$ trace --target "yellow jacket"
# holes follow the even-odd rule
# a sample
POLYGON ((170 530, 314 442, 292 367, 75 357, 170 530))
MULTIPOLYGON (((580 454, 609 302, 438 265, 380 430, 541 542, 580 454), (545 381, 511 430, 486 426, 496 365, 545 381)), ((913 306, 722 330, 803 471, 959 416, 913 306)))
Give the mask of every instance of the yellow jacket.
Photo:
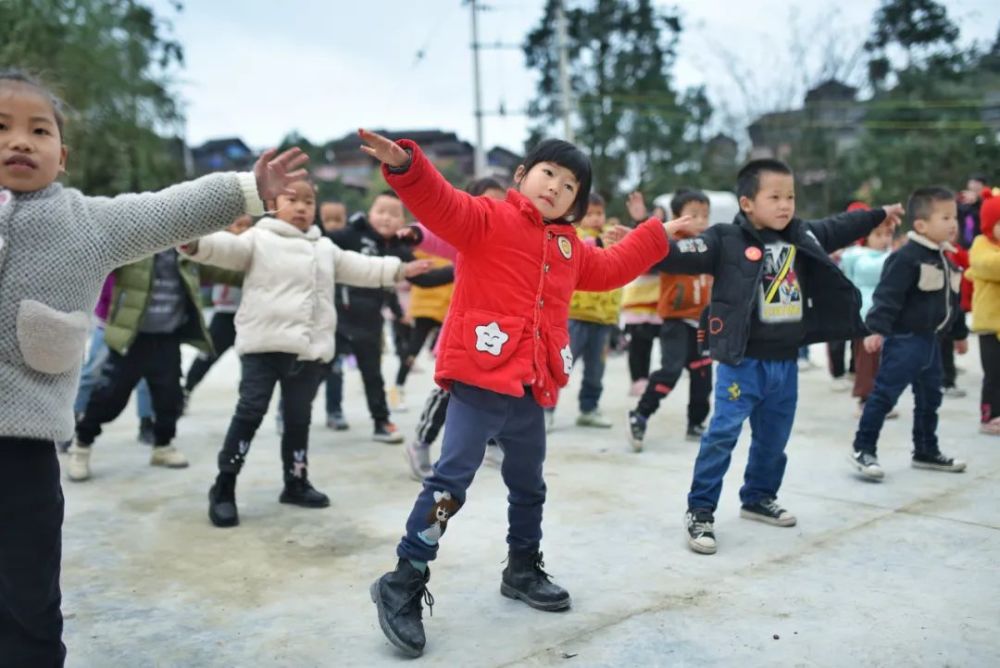
MULTIPOLYGON (((617 324, 621 307, 622 295, 622 288, 605 292, 594 292, 578 291, 574 292, 570 304, 569 319, 608 325, 617 324)), ((601 234, 595 230, 587 230, 577 226, 577 234, 582 239, 597 239, 601 234)))
MULTIPOLYGON (((410 299, 408 313, 411 318, 429 318, 439 322, 443 322, 452 298, 454 287, 454 282, 431 288, 420 287, 415 285, 410 288, 410 299)), ((413 253, 419 259, 430 259, 433 264, 433 269, 449 266, 451 262, 442 258, 418 250, 413 253)))
POLYGON ((965 276, 973 281, 972 312, 972 331, 984 333, 1000 333, 1000 243, 989 240, 984 234, 976 237, 970 249, 969 260, 970 266, 965 276))

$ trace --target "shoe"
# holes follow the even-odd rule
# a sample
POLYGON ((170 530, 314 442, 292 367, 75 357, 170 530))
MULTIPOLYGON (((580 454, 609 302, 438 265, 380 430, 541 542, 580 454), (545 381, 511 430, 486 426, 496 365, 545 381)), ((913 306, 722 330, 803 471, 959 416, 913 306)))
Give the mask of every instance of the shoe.
POLYGON ((151 446, 155 444, 154 423, 152 419, 147 417, 148 418, 141 418, 137 440, 141 444, 149 445, 151 446))
POLYGON ((634 411, 628 411, 629 440, 632 448, 635 452, 641 452, 643 448, 643 440, 647 425, 647 418, 634 411))
POLYGON ((911 462, 913 468, 959 473, 965 471, 966 467, 966 462, 946 457, 939 452, 932 454, 924 454, 914 453, 911 462))
POLYGON ((576 421, 577 426, 586 427, 590 427, 606 429, 614 425, 596 409, 594 411, 586 412, 582 412, 578 417, 576 421))
POLYGON ((397 386, 393 386, 389 388, 388 401, 390 408, 393 412, 403 413, 408 411, 408 407, 405 398, 405 392, 403 388, 397 386))
POLYGON ((943 388, 943 396, 950 398, 963 398, 967 396, 967 392, 964 390, 955 386, 943 388))
POLYGON ((711 510, 693 509, 687 512, 685 516, 685 523, 688 535, 687 542, 690 549, 698 554, 713 554, 718 550, 714 534, 714 517, 711 510))
MULTIPOLYGON (((900 414, 894 407, 885 416, 884 420, 891 420, 898 419, 900 414)), ((855 417, 860 418, 864 411, 864 402, 860 402, 857 406, 855 413, 855 417)))
POLYGON ((984 423, 981 423, 979 429, 980 433, 996 436, 1000 436, 1000 416, 984 423))
POLYGON ((238 526, 239 522, 238 510, 236 505, 235 494, 236 474, 219 473, 208 494, 209 502, 209 518, 213 525, 221 528, 238 526))
POLYGON ((648 384, 648 379, 645 378, 634 381, 630 387, 629 396, 633 397, 637 397, 642 396, 648 384))
POLYGON ((349 425, 341 411, 338 411, 327 414, 326 426, 330 429, 337 431, 344 431, 349 430, 349 425))
POLYGON ((554 429, 554 410, 550 410, 546 409, 544 413, 545 428, 546 434, 551 433, 554 429))
POLYGON ((58 454, 66 454, 73 443, 73 440, 68 440, 66 441, 56 441, 55 444, 58 454))
POLYGON ((780 506, 775 499, 763 499, 756 503, 742 505, 740 513, 741 517, 758 521, 781 527, 793 527, 797 522, 796 517, 780 506))
POLYGON ((410 657, 419 657, 423 652, 426 641, 422 620, 422 604, 426 603, 432 615, 434 599, 426 587, 430 577, 429 566, 423 574, 406 559, 400 559, 395 570, 385 574, 372 584, 369 591, 372 601, 376 604, 379 624, 387 639, 396 647, 410 657))
POLYGON ((67 450, 66 469, 68 479, 75 482, 85 481, 91 477, 90 465, 91 447, 82 445, 77 439, 67 450))
POLYGON ((850 391, 853 387, 853 383, 847 378, 842 376, 843 377, 834 378, 831 383, 831 390, 838 393, 850 391))
POLYGON ((373 434, 373 440, 384 443, 391 444, 398 444, 404 442, 404 437, 396 425, 387 420, 376 422, 373 434))
POLYGON ((865 478, 873 480, 882 480, 884 477, 884 471, 880 466, 876 456, 866 452, 854 451, 849 455, 849 459, 854 468, 865 478))
POLYGON ((685 440, 692 442, 700 442, 705 430, 704 426, 700 425, 689 425, 686 432, 685 440))
POLYGON ((491 440, 487 443, 483 464, 496 468, 501 468, 505 457, 505 452, 498 442, 491 440))
POLYGON ((508 598, 521 600, 536 609, 546 611, 560 611, 568 609, 571 605, 570 595, 565 589, 551 582, 551 576, 544 571, 543 555, 540 551, 521 552, 509 551, 507 565, 502 574, 501 594, 508 598))
POLYGON ((404 453, 411 472, 411 477, 416 481, 421 482, 433 473, 430 456, 430 445, 418 441, 414 441, 405 446, 404 453))
POLYGON ((279 497, 279 502, 283 504, 295 505, 308 508, 324 508, 330 505, 329 497, 313 487, 307 478, 297 478, 291 477, 285 481, 284 488, 279 497))
POLYGON ((177 469, 182 468, 186 468, 189 464, 183 453, 173 446, 165 446, 153 447, 150 461, 150 465, 177 469))

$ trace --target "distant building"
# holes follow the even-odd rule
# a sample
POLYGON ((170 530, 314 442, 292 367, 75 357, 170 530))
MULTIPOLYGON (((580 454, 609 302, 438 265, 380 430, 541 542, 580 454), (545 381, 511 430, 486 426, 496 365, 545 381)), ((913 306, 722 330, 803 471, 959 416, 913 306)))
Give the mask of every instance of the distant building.
POLYGON ((232 137, 210 140, 199 146, 191 149, 191 157, 194 174, 199 176, 207 173, 221 171, 247 171, 251 170, 257 155, 239 138, 232 137))

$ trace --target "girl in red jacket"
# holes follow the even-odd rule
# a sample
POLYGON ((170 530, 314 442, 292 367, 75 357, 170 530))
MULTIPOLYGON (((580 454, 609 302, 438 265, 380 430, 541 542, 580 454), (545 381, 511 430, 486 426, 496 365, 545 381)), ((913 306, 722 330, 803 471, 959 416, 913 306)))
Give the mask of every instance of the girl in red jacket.
POLYGON ((668 253, 667 234, 685 228, 684 219, 666 224, 651 218, 607 251, 581 243, 570 221, 583 217, 591 190, 590 160, 572 144, 555 140, 542 141, 515 171, 515 186, 502 201, 468 195, 448 185, 413 141, 394 142, 362 129, 363 150, 383 163, 383 174, 415 217, 458 250, 454 296, 444 325, 435 375, 436 383, 451 391, 441 455, 415 504, 397 550, 398 566, 372 584, 370 593, 377 606, 380 626, 392 644, 413 657, 422 653, 425 644, 421 600, 434 604, 425 586, 429 578, 428 562, 434 559, 449 521, 465 502, 466 491, 482 461, 487 440, 497 438, 506 452, 501 472, 509 491, 508 564, 502 575, 501 594, 542 610, 563 610, 570 606, 569 594, 548 579, 539 549, 546 488, 542 474, 546 441, 543 408, 553 407, 572 367, 567 325, 569 301, 574 290, 605 291, 622 286, 668 253))

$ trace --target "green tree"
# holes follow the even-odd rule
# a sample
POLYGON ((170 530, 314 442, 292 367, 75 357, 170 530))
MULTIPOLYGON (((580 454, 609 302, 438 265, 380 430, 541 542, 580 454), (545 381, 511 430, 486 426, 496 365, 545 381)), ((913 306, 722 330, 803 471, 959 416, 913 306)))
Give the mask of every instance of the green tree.
MULTIPOLYGON (((0 0, 0 67, 16 67, 36 73, 54 87, 67 104, 70 116, 64 141, 71 148, 66 182, 91 194, 111 194, 162 187, 183 177, 182 115, 172 88, 171 71, 184 63, 181 46, 170 37, 169 26, 145 3, 138 0, 0 0)), ((174 8, 180 12, 182 3, 174 2, 174 8)))

